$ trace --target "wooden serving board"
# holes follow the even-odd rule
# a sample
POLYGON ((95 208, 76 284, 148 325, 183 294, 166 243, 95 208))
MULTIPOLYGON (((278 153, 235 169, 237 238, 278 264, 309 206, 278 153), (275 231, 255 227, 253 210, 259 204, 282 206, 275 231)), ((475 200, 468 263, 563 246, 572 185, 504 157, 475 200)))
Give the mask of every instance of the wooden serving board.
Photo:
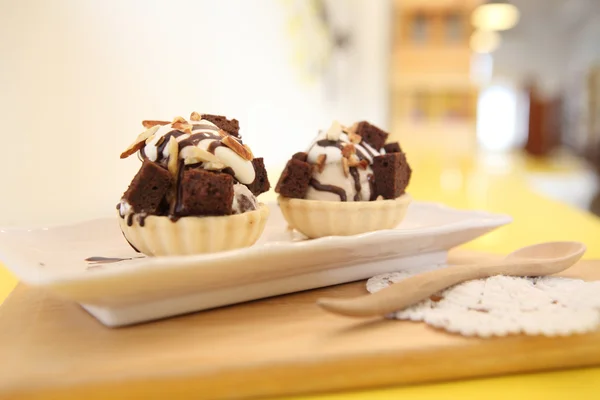
MULTIPOLYGON (((228 398, 259 397, 375 387, 385 385, 406 384, 573 367, 600 365, 600 332, 561 338, 515 336, 497 339, 475 339, 448 334, 419 323, 379 320, 356 320, 327 314, 316 307, 315 300, 322 296, 350 296, 365 293, 364 281, 218 309, 137 326, 115 329, 106 328, 75 304, 52 296, 40 290, 19 286, 0 308, 0 398, 46 399, 63 398, 81 399, 129 398, 228 398)), ((563 275, 590 280, 600 280, 600 261, 582 261, 563 275)), ((493 257, 479 254, 456 252, 451 255, 451 262, 460 263, 493 257)))

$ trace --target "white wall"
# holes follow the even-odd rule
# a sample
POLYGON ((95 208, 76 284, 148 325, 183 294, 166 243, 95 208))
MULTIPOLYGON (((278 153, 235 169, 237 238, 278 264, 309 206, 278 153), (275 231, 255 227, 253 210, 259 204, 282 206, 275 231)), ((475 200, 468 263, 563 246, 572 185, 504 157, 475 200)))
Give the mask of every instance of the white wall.
POLYGON ((244 137, 257 156, 264 156, 269 165, 281 165, 296 149, 304 147, 317 130, 333 118, 357 116, 381 123, 386 120, 387 104, 386 58, 385 25, 376 21, 386 15, 387 1, 377 2, 372 9, 368 0, 349 0, 351 22, 359 33, 358 46, 344 63, 357 63, 344 91, 333 98, 326 97, 323 82, 305 83, 291 62, 293 50, 289 40, 285 2, 274 0, 182 0, 170 1, 118 0, 96 1, 62 0, 0 0, 0 114, 3 155, 0 159, 0 225, 61 223, 110 214, 139 165, 137 159, 119 160, 118 155, 141 130, 141 119, 167 119, 194 111, 224 114, 240 119, 244 137))
POLYGON ((330 71, 330 85, 326 85, 326 93, 334 95, 327 103, 332 114, 341 121, 349 122, 366 119, 388 130, 390 121, 389 98, 390 87, 389 80, 389 73, 392 43, 391 28, 393 19, 392 4, 389 0, 329 0, 328 4, 334 14, 334 24, 340 29, 351 33, 350 41, 351 45, 347 51, 334 57, 334 65, 330 71), (333 91, 327 91, 331 86, 333 91))

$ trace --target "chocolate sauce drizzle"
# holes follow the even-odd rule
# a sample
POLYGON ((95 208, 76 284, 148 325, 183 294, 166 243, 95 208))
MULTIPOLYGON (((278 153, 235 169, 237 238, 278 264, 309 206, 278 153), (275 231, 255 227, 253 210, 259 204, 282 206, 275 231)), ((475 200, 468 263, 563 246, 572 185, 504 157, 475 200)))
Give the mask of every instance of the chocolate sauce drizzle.
POLYGON ((223 173, 225 173, 232 176, 234 180, 235 183, 239 183, 239 181, 235 178, 235 174, 234 170, 230 167, 226 167, 226 168, 220 171, 223 173))
POLYGON ((166 134, 160 139, 161 143, 157 147, 157 161, 162 159, 164 150, 168 143, 171 137, 177 138, 185 134, 184 132, 177 130, 173 130, 166 134))
MULTIPOLYGON (((120 217, 124 219, 126 218, 126 222, 128 226, 132 226, 133 225, 134 217, 138 216, 137 217, 138 224, 142 227, 145 226, 145 221, 146 219, 149 215, 146 213, 137 214, 133 213, 131 213, 124 215, 120 215, 120 217)), ((117 209, 120 209, 119 205, 117 205, 117 209)))
POLYGON ((197 130, 209 130, 217 132, 220 129, 210 124, 193 124, 192 127, 192 131, 197 130))
MULTIPOLYGON (((344 146, 344 143, 340 141, 329 140, 327 139, 323 139, 316 142, 317 145, 323 147, 336 147, 341 150, 344 146)), ((355 146, 355 148, 356 154, 359 159, 359 160, 368 159, 365 155, 358 147, 359 146, 355 146)), ((376 154, 370 154, 373 152, 371 152, 365 147, 367 151, 372 157, 378 155, 376 154)))
POLYGON ((193 133, 187 138, 179 142, 180 149, 189 146, 196 146, 200 142, 208 139, 212 139, 219 143, 222 138, 221 136, 215 133, 199 132, 201 133, 193 133))
MULTIPOLYGON (((368 152, 371 157, 375 157, 381 155, 374 150, 372 150, 367 146, 363 146, 364 149, 368 152)), ((357 150, 357 155, 358 153, 358 148, 357 150)))
MULTIPOLYGON (((201 141, 209 139, 214 141, 208 146, 208 151, 214 154, 215 149, 223 145, 221 142, 222 136, 218 134, 218 128, 207 124, 194 124, 192 127, 192 134, 178 143, 180 150, 188 146, 196 146, 201 141), (201 132, 193 133, 194 130, 209 130, 214 132, 201 132)), ((160 138, 156 144, 157 146, 157 161, 161 161, 164 157, 163 153, 171 137, 178 138, 187 133, 177 130, 172 130, 160 138)), ((147 158, 144 147, 143 146, 139 153, 143 158, 147 158)))
POLYGON ((368 174, 367 176, 367 180, 369 184, 370 192, 370 199, 368 200, 372 201, 376 199, 375 190, 375 179, 373 174, 368 174))
POLYGON ((181 183, 185 167, 184 161, 183 160, 179 162, 179 166, 177 180, 174 184, 177 189, 176 190, 175 199, 173 205, 172 210, 170 210, 169 217, 171 221, 175 222, 179 220, 183 213, 183 207, 181 203, 182 193, 182 187, 181 183))
POLYGON ((216 148, 224 146, 221 142, 216 140, 210 143, 207 149, 207 151, 213 154, 215 154, 215 152, 216 148))
POLYGON ((122 234, 125 239, 133 250, 134 250, 138 253, 141 253, 127 238, 124 233, 123 231, 122 234))
POLYGON ((149 215, 145 213, 143 214, 139 214, 138 217, 138 222, 140 227, 144 227, 145 225, 145 221, 148 216, 149 215))
POLYGON ((315 189, 319 191, 324 191, 336 194, 340 197, 340 201, 345 202, 347 201, 347 198, 345 190, 337 186, 333 185, 322 184, 317 180, 313 178, 311 178, 310 183, 311 186, 315 189))
POLYGON ((131 257, 127 258, 107 257, 97 256, 93 256, 85 259, 85 261, 89 262, 89 263, 94 265, 97 264, 104 264, 115 263, 123 261, 136 259, 139 258, 145 258, 143 257, 131 257))
POLYGON ((354 201, 359 201, 361 196, 361 186, 359 173, 356 167, 351 167, 350 166, 349 171, 354 180, 356 193, 354 197, 354 201))
POLYGON ((339 141, 324 139, 316 142, 316 144, 322 147, 336 147, 341 150, 343 147, 342 143, 339 141))

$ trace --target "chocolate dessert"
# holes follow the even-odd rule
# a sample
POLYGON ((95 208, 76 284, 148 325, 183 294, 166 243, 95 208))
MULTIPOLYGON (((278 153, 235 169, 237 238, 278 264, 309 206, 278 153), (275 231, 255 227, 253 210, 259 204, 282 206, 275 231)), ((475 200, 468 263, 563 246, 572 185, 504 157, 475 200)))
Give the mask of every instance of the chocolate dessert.
POLYGON ((124 193, 123 198, 134 212, 141 213, 159 213, 159 207, 172 185, 172 178, 167 169, 155 163, 145 160, 140 169, 133 179, 126 192, 124 193))
POLYGON ((270 189, 270 185, 265 167, 263 158, 254 158, 252 161, 255 171, 255 179, 248 187, 252 193, 256 196, 268 191, 270 189))
POLYGON ((201 168, 192 168, 184 171, 181 180, 179 187, 180 191, 175 208, 175 214, 178 216, 201 215, 230 215, 232 211, 234 192, 233 177, 227 174, 210 172, 201 168))
POLYGON ((227 216, 257 209, 256 196, 269 190, 270 185, 262 158, 254 158, 249 148, 242 143, 237 120, 218 115, 192 113, 189 121, 179 116, 171 122, 153 120, 142 123, 148 130, 138 136, 135 142, 122 154, 122 159, 138 152, 143 163, 118 205, 121 218, 127 218, 128 226, 134 222, 133 216, 139 215, 140 221, 148 215, 167 216, 174 221, 186 216, 227 216))
POLYGON ((412 171, 408 164, 404 153, 397 152, 374 157, 372 167, 374 175, 374 179, 375 197, 381 196, 385 199, 394 199, 404 194, 410 180, 412 171))
POLYGON ((286 197, 295 198, 304 198, 309 186, 311 180, 312 170, 312 166, 308 163, 297 158, 291 158, 288 162, 284 170, 276 187, 275 191, 286 197))
POLYGON ((350 127, 345 127, 336 122, 326 131, 320 133, 313 142, 308 151, 294 154, 285 167, 277 184, 275 191, 284 197, 301 199, 348 202, 359 201, 372 201, 378 199, 394 199, 403 195, 411 177, 411 169, 398 142, 385 143, 388 137, 388 133, 365 121, 361 121, 350 127))
POLYGON ((211 122, 221 129, 236 137, 240 137, 239 132, 239 123, 237 119, 230 120, 223 116, 217 115, 206 114, 202 114, 200 119, 211 122))
POLYGON ((411 178, 411 169, 399 144, 394 142, 385 144, 389 134, 364 120, 347 128, 334 121, 327 131, 320 131, 309 147, 307 151, 294 154, 285 167, 274 191, 279 192, 278 203, 281 211, 290 228, 299 232, 309 238, 319 238, 329 236, 350 236, 380 230, 396 228, 406 214, 412 198, 405 192, 411 178))
POLYGON ((356 126, 356 134, 361 135, 362 140, 372 146, 375 150, 379 151, 384 145, 388 137, 388 133, 371 124, 366 121, 360 121, 356 126))
POLYGON ((402 153, 401 147, 400 146, 398 142, 391 142, 393 143, 388 143, 384 145, 384 149, 386 154, 393 153, 402 153))

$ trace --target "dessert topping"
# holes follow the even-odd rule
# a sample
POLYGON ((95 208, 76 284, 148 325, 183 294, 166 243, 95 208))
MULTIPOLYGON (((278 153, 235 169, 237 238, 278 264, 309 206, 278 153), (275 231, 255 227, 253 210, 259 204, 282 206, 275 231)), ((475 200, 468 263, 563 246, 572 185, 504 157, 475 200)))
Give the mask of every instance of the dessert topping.
POLYGON ((147 139, 151 137, 157 132, 161 125, 156 125, 139 134, 133 144, 130 145, 120 156, 121 159, 126 158, 143 148, 147 139))
POLYGON ((155 126, 158 125, 160 126, 169 124, 170 123, 169 121, 151 120, 144 120, 143 119, 142 124, 145 128, 150 128, 155 126))
POLYGON ((342 151, 342 156, 346 158, 350 158, 351 156, 356 154, 356 150, 355 146, 351 143, 343 146, 342 151))
POLYGON ((333 121, 333 122, 328 130, 327 129, 326 135, 326 139, 328 140, 335 141, 339 140, 340 136, 342 132, 342 128, 341 124, 337 121, 333 121))
POLYGON ((187 146, 182 149, 180 153, 180 158, 183 158, 185 165, 196 164, 202 162, 220 162, 220 159, 213 154, 199 147, 193 146, 187 146))
POLYGON ((226 168, 226 167, 223 163, 216 161, 218 162, 207 162, 203 163, 203 168, 207 170, 222 170, 226 168))
POLYGON ((251 161, 252 159, 252 153, 244 146, 238 141, 230 135, 226 135, 221 141, 222 145, 223 144, 240 156, 246 160, 251 161))
POLYGON ((181 123, 183 122, 176 122, 172 124, 172 128, 178 130, 187 134, 192 134, 193 125, 192 127, 192 125, 187 123, 188 122, 181 123))
POLYGON ((168 146, 169 160, 168 158, 167 168, 174 178, 178 177, 177 176, 179 164, 178 160, 179 152, 179 148, 177 140, 175 137, 171 137, 167 145, 168 146))
POLYGON ((349 130, 348 133, 348 137, 351 143, 356 144, 357 144, 361 143, 362 139, 362 137, 351 130, 349 130))
POLYGON ((317 169, 318 172, 321 173, 323 172, 326 162, 327 155, 325 154, 320 154, 317 159, 316 165, 317 169))
POLYGON ((369 165, 369 163, 366 159, 360 160, 355 156, 354 156, 349 159, 349 166, 352 167, 357 167, 363 170, 366 170, 369 165))
POLYGON ((243 146, 249 154, 250 155, 250 159, 248 160, 253 160, 254 158, 253 154, 249 146, 245 144, 243 146))
POLYGON ((349 169, 349 165, 348 160, 347 158, 342 158, 342 165, 345 178, 346 177, 348 177, 350 173, 349 169))

